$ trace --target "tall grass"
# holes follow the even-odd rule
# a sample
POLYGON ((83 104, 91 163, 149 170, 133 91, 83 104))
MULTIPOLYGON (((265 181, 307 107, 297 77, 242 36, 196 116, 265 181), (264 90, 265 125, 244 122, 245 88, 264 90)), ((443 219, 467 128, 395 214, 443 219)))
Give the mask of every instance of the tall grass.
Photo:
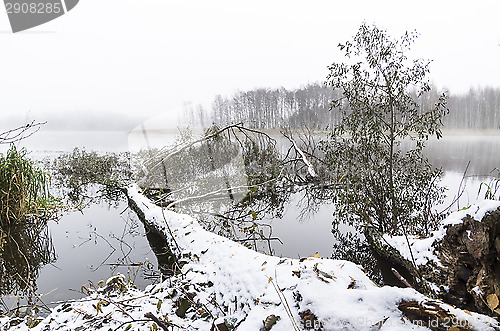
POLYGON ((18 150, 13 143, 5 155, 0 154, 0 230, 6 230, 9 226, 23 222, 31 217, 44 216, 48 211, 50 207, 50 196, 48 190, 48 176, 34 162, 27 157, 27 153, 25 149, 18 150))
POLYGON ((496 200, 500 200, 500 195, 497 193, 500 193, 500 168, 495 168, 489 173, 493 176, 495 172, 497 173, 496 177, 489 181, 489 183, 482 182, 479 188, 478 195, 479 196, 483 190, 483 187, 485 191, 484 194, 484 199, 496 200))

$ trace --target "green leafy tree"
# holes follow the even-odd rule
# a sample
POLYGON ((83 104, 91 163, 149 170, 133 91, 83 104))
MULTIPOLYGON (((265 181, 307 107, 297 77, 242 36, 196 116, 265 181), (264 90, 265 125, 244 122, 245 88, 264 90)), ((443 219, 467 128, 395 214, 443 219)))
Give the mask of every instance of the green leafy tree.
POLYGON ((387 32, 363 23, 352 40, 338 46, 345 56, 345 63, 332 63, 326 84, 341 92, 341 97, 332 102, 331 110, 341 112, 341 122, 334 127, 328 141, 322 142, 326 155, 336 169, 343 187, 336 196, 335 222, 344 222, 357 226, 370 224, 381 232, 395 234, 428 232, 436 217, 431 208, 434 202, 442 198, 443 191, 437 186, 441 171, 433 168, 422 154, 425 142, 431 136, 441 137, 442 118, 448 112, 445 93, 440 96, 434 106, 424 110, 420 107, 417 99, 430 92, 431 88, 426 76, 429 72, 430 61, 419 59, 411 60, 406 56, 417 36, 417 33, 406 33, 398 39, 392 39, 387 32))

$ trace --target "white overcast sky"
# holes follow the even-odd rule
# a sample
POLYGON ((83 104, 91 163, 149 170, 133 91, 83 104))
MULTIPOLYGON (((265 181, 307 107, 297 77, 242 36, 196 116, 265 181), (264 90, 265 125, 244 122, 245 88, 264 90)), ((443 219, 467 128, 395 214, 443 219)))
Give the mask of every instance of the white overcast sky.
POLYGON ((434 60, 431 70, 431 78, 439 87, 448 87, 453 92, 467 91, 470 86, 500 86, 500 0, 484 1, 410 1, 256 0, 249 1, 189 0, 178 1, 162 0, 80 0, 79 4, 67 14, 51 22, 21 33, 11 34, 7 16, 3 9, 0 13, 0 120, 11 114, 29 114, 32 119, 44 120, 45 112, 94 111, 122 112, 128 114, 153 115, 182 106, 185 102, 209 103, 216 94, 228 95, 237 90, 246 90, 258 87, 280 87, 295 88, 310 82, 323 81, 328 73, 326 67, 334 61, 341 61, 336 46, 353 36, 362 22, 373 23, 396 37, 405 31, 415 29, 421 34, 414 48, 418 56, 434 60))

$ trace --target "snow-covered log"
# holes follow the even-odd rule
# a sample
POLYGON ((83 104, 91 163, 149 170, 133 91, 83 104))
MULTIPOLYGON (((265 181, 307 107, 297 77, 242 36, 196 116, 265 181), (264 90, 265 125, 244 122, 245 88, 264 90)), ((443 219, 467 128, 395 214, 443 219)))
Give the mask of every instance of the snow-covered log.
MULTIPOLYGON (((139 291, 128 286, 123 277, 118 276, 111 279, 99 289, 91 291, 88 298, 60 305, 33 330, 195 330, 306 330, 424 330, 428 327, 434 330, 441 330, 445 324, 460 330, 498 330, 498 323, 492 318, 482 315, 463 311, 438 301, 431 300, 411 288, 379 287, 366 276, 361 267, 347 261, 325 259, 318 256, 300 259, 283 258, 261 254, 232 241, 204 230, 193 218, 157 207, 141 194, 137 186, 128 189, 128 195, 142 211, 146 219, 164 232, 170 244, 178 249, 179 259, 184 261, 182 272, 157 285, 148 287, 145 291, 139 291)), ((24 324, 13 328, 13 330, 29 330, 24 324)), ((8 320, 2 320, 4 330, 8 327, 8 320)))

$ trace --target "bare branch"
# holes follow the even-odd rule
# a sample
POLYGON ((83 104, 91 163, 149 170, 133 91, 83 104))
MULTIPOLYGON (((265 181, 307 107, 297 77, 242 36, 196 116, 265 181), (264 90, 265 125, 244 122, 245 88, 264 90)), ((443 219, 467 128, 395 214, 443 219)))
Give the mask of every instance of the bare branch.
POLYGON ((305 154, 298 146, 294 139, 283 130, 281 132, 285 138, 286 137, 292 144, 295 149, 301 156, 303 163, 307 166, 307 170, 310 176, 314 178, 318 177, 311 162, 308 159, 305 154))
POLYGON ((29 137, 38 131, 42 125, 46 124, 46 122, 38 122, 32 121, 32 122, 20 127, 6 131, 0 134, 0 144, 9 144, 29 137))

